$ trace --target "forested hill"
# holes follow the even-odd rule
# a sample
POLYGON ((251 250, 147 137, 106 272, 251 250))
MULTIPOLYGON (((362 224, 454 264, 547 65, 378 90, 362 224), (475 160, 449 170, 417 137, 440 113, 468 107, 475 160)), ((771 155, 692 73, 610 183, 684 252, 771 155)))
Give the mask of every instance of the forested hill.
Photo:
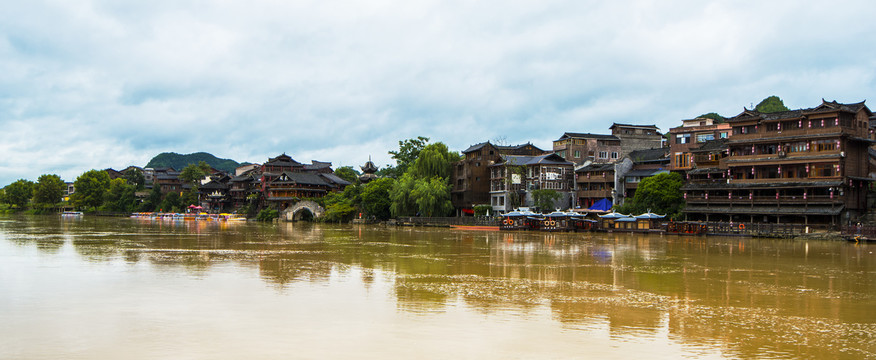
POLYGON ((201 161, 205 162, 213 168, 227 172, 233 173, 236 167, 240 166, 247 163, 239 163, 230 159, 220 159, 211 154, 203 152, 188 154, 180 154, 172 153, 162 153, 152 158, 146 166, 147 168, 171 167, 179 171, 189 164, 197 164, 201 161))

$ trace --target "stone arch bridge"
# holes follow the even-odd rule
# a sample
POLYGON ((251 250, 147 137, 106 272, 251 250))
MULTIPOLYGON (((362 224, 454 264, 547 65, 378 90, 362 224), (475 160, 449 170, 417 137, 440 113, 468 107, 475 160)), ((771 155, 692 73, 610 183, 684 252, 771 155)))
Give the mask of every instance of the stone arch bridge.
POLYGON ((308 200, 303 201, 300 201, 284 210, 280 218, 286 221, 298 221, 302 219, 306 211, 313 215, 314 220, 324 213, 325 209, 315 202, 308 200))

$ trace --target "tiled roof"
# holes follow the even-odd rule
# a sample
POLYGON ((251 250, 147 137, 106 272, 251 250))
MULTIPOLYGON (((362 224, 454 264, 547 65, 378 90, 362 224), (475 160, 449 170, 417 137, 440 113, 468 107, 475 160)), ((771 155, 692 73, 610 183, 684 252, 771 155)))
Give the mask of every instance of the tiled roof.
POLYGON ((869 115, 873 113, 866 106, 864 101, 858 103, 846 104, 839 103, 836 101, 828 102, 822 99, 822 104, 813 108, 784 111, 772 113, 762 113, 756 110, 743 109, 745 110, 737 116, 727 119, 728 122, 735 122, 755 119, 772 120, 777 120, 798 118, 806 115, 837 111, 856 113, 862 109, 866 109, 869 115))
POLYGON ((615 127, 629 127, 634 128, 649 129, 653 129, 655 130, 659 128, 655 125, 643 125, 627 124, 613 123, 613 125, 608 129, 612 129, 615 127))
POLYGON ((613 140, 620 141, 620 139, 614 135, 595 134, 587 133, 579 133, 565 132, 557 141, 570 138, 596 139, 607 140, 613 140))
POLYGON ((591 164, 584 167, 578 169, 576 172, 591 172, 614 171, 614 164, 591 164))
POLYGON ((330 186, 330 184, 325 180, 317 174, 311 173, 294 173, 284 172, 277 178, 270 183, 275 184, 293 183, 302 184, 324 186, 330 186), (289 180, 280 180, 284 177, 289 180))
POLYGON ((691 152, 706 152, 724 150, 728 149, 728 139, 724 138, 725 139, 716 139, 707 141, 703 143, 700 147, 696 149, 692 149, 691 152))
POLYGON ((340 187, 344 187, 351 184, 350 182, 343 179, 333 174, 320 174, 318 175, 322 177, 327 180, 328 180, 329 183, 332 183, 340 187))
POLYGON ((561 157, 553 153, 545 155, 533 156, 509 155, 502 155, 504 162, 496 165, 513 165, 517 166, 538 165, 552 164, 574 166, 574 163, 565 160, 561 157))
POLYGON ((659 160, 668 160, 669 148, 651 148, 653 149, 635 150, 631 152, 626 156, 635 162, 641 162, 659 160))

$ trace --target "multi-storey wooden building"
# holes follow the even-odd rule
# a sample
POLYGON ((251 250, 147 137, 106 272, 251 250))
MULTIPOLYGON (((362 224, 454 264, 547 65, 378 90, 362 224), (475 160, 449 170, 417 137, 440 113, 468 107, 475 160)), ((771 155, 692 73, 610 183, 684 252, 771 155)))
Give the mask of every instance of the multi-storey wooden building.
POLYGON ((558 139, 553 142, 553 152, 566 160, 574 163, 580 165, 588 161, 595 163, 609 163, 617 161, 621 156, 621 139, 614 135, 610 135, 583 133, 576 133, 566 132, 558 139))
POLYGON ((577 188, 576 192, 577 198, 576 208, 581 208, 586 209, 605 199, 613 203, 615 194, 615 164, 591 164, 580 168, 575 171, 577 188))
POLYGON ((489 166, 490 184, 490 203, 496 212, 506 212, 520 206, 531 206, 534 202, 530 192, 540 189, 552 189, 561 194, 561 198, 555 202, 555 206, 562 209, 567 209, 572 207, 574 199, 574 163, 565 160, 556 154, 533 156, 503 155, 500 162, 489 166))
POLYGON ((643 125, 623 124, 613 123, 610 128, 612 135, 620 139, 621 148, 619 158, 622 158, 634 151, 651 149, 663 147, 663 137, 656 125, 643 125))
POLYGON ((692 181, 683 187, 687 204, 684 212, 691 218, 711 220, 841 225, 855 221, 866 209, 866 195, 869 182, 868 149, 873 142, 869 137, 868 118, 873 115, 864 103, 846 104, 823 101, 821 105, 813 108, 765 114, 749 109, 727 120, 733 131, 728 141, 729 155, 725 160, 726 170, 722 171, 723 179, 715 179, 711 172, 706 180, 692 181))
POLYGON ((451 201, 458 215, 466 214, 473 214, 473 206, 480 204, 490 204, 490 166, 502 160, 502 155, 536 156, 545 154, 545 151, 529 143, 511 146, 494 145, 488 141, 473 145, 461 152, 464 158, 454 164, 451 176, 453 187, 451 194, 451 201))
POLYGON ((314 161, 309 165, 299 163, 285 153, 269 160, 261 166, 261 174, 260 183, 264 201, 267 206, 282 210, 299 199, 313 197, 323 197, 330 191, 340 191, 350 183, 334 175, 331 170, 331 163, 314 161))
POLYGON ((693 168, 692 154, 692 150, 696 149, 706 142, 711 140, 728 138, 731 131, 730 123, 715 123, 713 119, 703 118, 697 118, 689 120, 683 120, 683 126, 669 129, 670 165, 671 171, 685 171, 693 168))

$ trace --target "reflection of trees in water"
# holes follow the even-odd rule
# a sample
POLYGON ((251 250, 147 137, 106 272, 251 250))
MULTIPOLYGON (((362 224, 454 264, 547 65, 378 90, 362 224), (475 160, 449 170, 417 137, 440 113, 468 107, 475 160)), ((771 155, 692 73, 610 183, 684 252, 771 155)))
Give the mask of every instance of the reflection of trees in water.
POLYGON ((394 295, 401 310, 410 311, 442 310, 450 303, 461 301, 480 312, 506 311, 510 306, 523 311, 549 306, 556 319, 571 325, 608 328, 613 336, 652 334, 660 328, 681 342, 695 344, 727 344, 735 356, 756 357, 768 349, 783 353, 835 357, 843 347, 874 350, 876 317, 872 281, 876 264, 866 245, 855 247, 842 243, 785 241, 736 238, 629 235, 616 233, 546 234, 531 232, 471 232, 424 228, 387 228, 376 226, 328 226, 305 223, 241 224, 223 228, 215 225, 182 225, 92 220, 66 223, 38 219, 0 223, 6 241, 52 253, 69 240, 78 254, 88 261, 104 261, 119 257, 131 262, 146 260, 162 268, 180 267, 194 273, 205 273, 218 261, 258 266, 261 279, 282 287, 295 282, 326 283, 334 273, 351 276, 350 268, 361 269, 361 280, 366 286, 374 281, 374 272, 391 273, 394 295))
POLYGON ((327 282, 330 278, 333 270, 337 268, 337 263, 326 261, 314 261, 291 258, 279 257, 269 257, 259 261, 259 270, 262 278, 282 287, 287 284, 300 281, 317 282, 327 282))

